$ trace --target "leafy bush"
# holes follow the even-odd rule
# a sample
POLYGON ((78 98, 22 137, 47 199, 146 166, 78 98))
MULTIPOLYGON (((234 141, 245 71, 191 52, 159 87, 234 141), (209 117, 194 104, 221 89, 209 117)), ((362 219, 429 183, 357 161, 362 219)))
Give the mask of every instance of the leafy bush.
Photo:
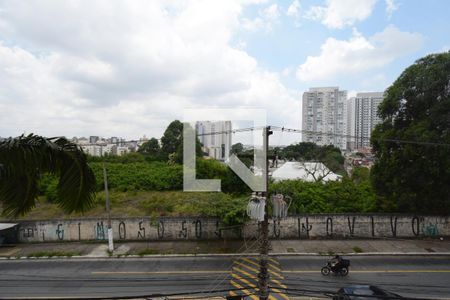
POLYGON ((307 182, 296 180, 287 180, 271 184, 270 188, 272 192, 279 192, 292 197, 293 201, 290 208, 290 213, 316 213, 333 212, 337 213, 356 212, 369 212, 376 211, 376 196, 369 182, 365 181, 358 184, 353 182, 349 178, 345 178, 341 181, 329 182, 323 183, 307 182))
POLYGON ((246 184, 226 165, 218 161, 210 159, 197 159, 197 178, 202 179, 221 179, 221 187, 222 191, 226 193, 237 194, 247 194, 251 191, 246 184))
MULTIPOLYGON (((137 163, 106 163, 106 167, 108 176, 108 186, 112 189, 117 189, 121 191, 136 190, 152 190, 156 191, 169 190, 180 190, 182 187, 182 166, 178 165, 171 166, 161 162, 141 162, 137 163)), ((98 186, 98 190, 102 190, 104 185, 103 176, 103 163, 90 163, 97 179, 98 186)))
POLYGON ((45 196, 49 202, 55 202, 57 199, 58 195, 57 190, 58 180, 56 176, 48 174, 46 174, 42 176, 42 177, 39 184, 39 188, 40 192, 38 193, 42 196, 45 196))

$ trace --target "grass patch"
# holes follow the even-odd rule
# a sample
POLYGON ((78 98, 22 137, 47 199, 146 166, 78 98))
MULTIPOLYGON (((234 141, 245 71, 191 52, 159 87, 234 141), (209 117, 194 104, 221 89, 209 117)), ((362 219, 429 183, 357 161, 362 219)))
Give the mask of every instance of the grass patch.
POLYGON ((69 251, 41 251, 39 252, 34 252, 27 255, 27 257, 63 257, 61 256, 68 257, 77 256, 81 255, 81 252, 69 251))
POLYGON ((293 248, 287 248, 287 252, 290 253, 295 253, 295 249, 293 248))
MULTIPOLYGON (((112 189, 110 192, 111 206, 111 216, 120 218, 131 217, 139 217, 150 216, 154 218, 161 216, 175 217, 186 216, 211 217, 222 217, 225 224, 232 225, 245 222, 246 216, 245 211, 248 200, 247 197, 236 196, 223 193, 206 193, 202 192, 194 193, 186 193, 182 191, 121 191, 112 189)), ((27 220, 54 219, 63 219, 83 217, 90 218, 103 217, 105 213, 105 199, 104 192, 98 192, 96 195, 96 205, 88 211, 81 213, 66 214, 55 204, 50 202, 44 197, 39 197, 38 204, 26 217, 27 220)))
POLYGON ((363 251, 363 249, 357 246, 355 246, 351 249, 356 253, 362 253, 363 251))
POLYGON ((331 250, 328 250, 327 253, 329 256, 334 256, 335 254, 335 252, 331 250))
POLYGON ((142 250, 138 252, 138 254, 139 256, 150 255, 160 254, 160 251, 156 249, 148 248, 143 250, 142 250))

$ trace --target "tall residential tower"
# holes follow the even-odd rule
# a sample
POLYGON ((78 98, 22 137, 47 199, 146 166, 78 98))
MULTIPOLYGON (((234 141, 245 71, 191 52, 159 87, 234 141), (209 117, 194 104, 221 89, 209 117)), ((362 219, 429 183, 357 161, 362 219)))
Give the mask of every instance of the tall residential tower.
POLYGON ((348 101, 348 124, 347 128, 349 136, 348 143, 348 148, 352 150, 361 148, 370 147, 370 141, 371 133, 376 125, 382 121, 377 114, 378 107, 383 100, 383 92, 368 92, 366 93, 358 93, 356 97, 350 98, 348 101))
POLYGON ((318 88, 311 88, 303 94, 302 129, 307 132, 303 132, 303 141, 315 143, 319 145, 327 145, 331 144, 343 150, 347 150, 347 91, 343 91, 336 87, 322 87, 318 88))
POLYGON ((200 121, 196 123, 196 131, 199 136, 199 140, 203 145, 203 151, 207 153, 209 157, 211 157, 215 159, 224 161, 228 159, 231 148, 232 138, 231 132, 232 128, 232 124, 231 121, 200 121), (218 134, 210 134, 215 132, 221 132, 218 134))

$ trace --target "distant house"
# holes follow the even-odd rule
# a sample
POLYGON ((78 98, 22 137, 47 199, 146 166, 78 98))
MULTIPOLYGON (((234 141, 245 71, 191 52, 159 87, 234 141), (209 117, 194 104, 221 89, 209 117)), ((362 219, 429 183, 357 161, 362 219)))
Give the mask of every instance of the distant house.
POLYGON ((272 177, 275 181, 290 180, 299 180, 311 182, 320 181, 336 181, 341 180, 342 176, 336 174, 329 170, 323 163, 317 162, 285 162, 281 167, 272 172, 272 177))

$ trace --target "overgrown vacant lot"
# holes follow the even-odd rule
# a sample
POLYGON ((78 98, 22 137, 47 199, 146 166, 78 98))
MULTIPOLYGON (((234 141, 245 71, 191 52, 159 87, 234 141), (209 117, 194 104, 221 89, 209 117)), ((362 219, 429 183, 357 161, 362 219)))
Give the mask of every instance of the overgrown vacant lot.
MULTIPOLYGON (((225 224, 232 225, 244 223, 246 214, 246 207, 250 194, 248 187, 225 165, 213 160, 197 159, 197 178, 220 179, 223 192, 182 192, 183 178, 181 165, 164 162, 145 161, 143 156, 137 153, 123 157, 108 157, 105 165, 108 171, 108 181, 111 204, 111 217, 181 216, 220 217, 225 224)), ((306 213, 345 212, 363 212, 384 211, 377 203, 377 199, 369 181, 369 171, 365 169, 355 169, 351 177, 345 176, 342 181, 334 182, 303 182, 296 180, 289 180, 270 184, 271 193, 281 193, 293 197, 289 210, 292 214, 306 213)), ((47 175, 43 176, 40 183, 40 196, 35 208, 20 219, 63 219, 85 217, 107 217, 103 180, 103 162, 90 161, 90 165, 94 171, 97 183, 96 201, 94 206, 83 214, 65 214, 56 204, 59 197, 57 186, 59 182, 55 176, 47 175)))
MULTIPOLYGON (((111 217, 168 216, 188 216, 221 217, 225 223, 233 224, 242 221, 247 201, 247 197, 240 197, 236 198, 224 193, 200 193, 176 191, 132 191, 124 192, 114 191, 110 193, 111 207, 111 217)), ((106 217, 105 200, 105 193, 100 191, 97 195, 97 202, 95 207, 83 214, 75 214, 67 215, 60 209, 56 205, 49 202, 43 197, 39 198, 38 206, 23 218, 26 219, 42 219, 65 218, 90 217, 106 217)))

